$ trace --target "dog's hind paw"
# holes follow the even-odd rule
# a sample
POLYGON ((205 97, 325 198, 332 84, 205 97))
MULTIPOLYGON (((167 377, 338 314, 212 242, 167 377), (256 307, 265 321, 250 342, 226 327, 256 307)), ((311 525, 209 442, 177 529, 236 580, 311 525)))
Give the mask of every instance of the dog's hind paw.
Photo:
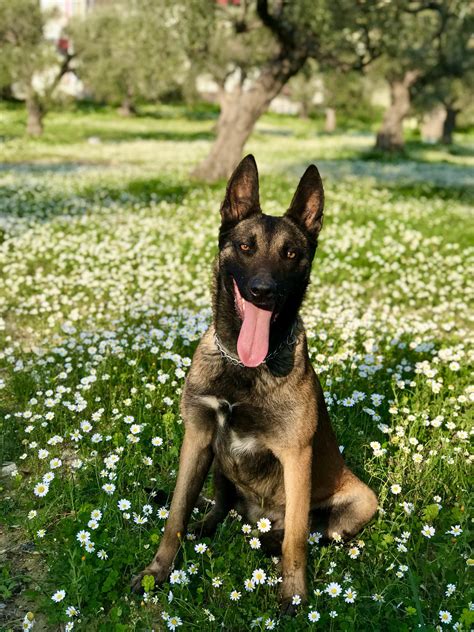
POLYGON ((141 594, 145 592, 146 586, 146 579, 143 581, 145 577, 152 577, 154 581, 151 584, 150 589, 154 587, 155 585, 163 583, 166 579, 169 574, 159 567, 155 569, 147 567, 142 571, 136 575, 132 577, 130 586, 132 592, 137 594, 141 594))
POLYGON ((143 571, 138 574, 132 577, 130 585, 131 590, 133 593, 140 594, 144 592, 144 588, 142 584, 143 577, 146 575, 145 571, 143 571))

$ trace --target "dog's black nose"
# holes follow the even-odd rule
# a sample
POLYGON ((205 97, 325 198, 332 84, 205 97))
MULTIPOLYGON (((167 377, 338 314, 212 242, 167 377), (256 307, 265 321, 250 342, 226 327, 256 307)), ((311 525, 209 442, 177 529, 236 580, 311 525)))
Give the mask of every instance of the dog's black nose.
POLYGON ((253 297, 260 299, 266 299, 273 298, 276 290, 276 285, 274 281, 270 279, 260 277, 256 277, 250 281, 249 286, 249 290, 253 297))

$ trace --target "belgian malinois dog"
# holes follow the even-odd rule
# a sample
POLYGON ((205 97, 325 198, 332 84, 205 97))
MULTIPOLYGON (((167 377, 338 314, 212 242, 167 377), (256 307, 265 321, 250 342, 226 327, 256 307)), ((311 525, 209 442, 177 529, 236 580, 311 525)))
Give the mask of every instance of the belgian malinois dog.
POLYGON ((281 603, 283 613, 291 613, 293 595, 306 598, 306 559, 309 526, 329 538, 337 534, 345 539, 354 535, 374 516, 378 501, 372 490, 356 477, 344 463, 329 418, 320 384, 309 359, 304 327, 298 313, 309 281, 311 267, 323 218, 324 192, 318 169, 312 164, 304 173, 289 208, 282 217, 265 216, 260 207, 257 165, 252 155, 247 155, 230 178, 220 211, 222 220, 219 236, 219 253, 214 266, 213 321, 197 347, 182 395, 181 408, 185 429, 177 481, 165 530, 158 550, 152 561, 132 582, 132 588, 140 591, 143 575, 152 575, 158 583, 166 580, 187 528, 188 521, 209 470, 214 461, 215 505, 198 527, 202 535, 211 535, 232 507, 253 523, 264 517, 270 518, 272 525, 270 548, 276 544, 282 559, 281 603))

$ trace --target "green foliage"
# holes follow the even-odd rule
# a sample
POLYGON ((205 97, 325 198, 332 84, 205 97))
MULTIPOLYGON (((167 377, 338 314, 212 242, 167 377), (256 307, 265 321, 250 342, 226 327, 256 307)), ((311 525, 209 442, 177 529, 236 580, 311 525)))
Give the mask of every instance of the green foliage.
MULTIPOLYGON (((36 0, 20 0, 13 2, 6 0, 0 0, 0 44, 1 48, 0 63, 0 86, 10 85, 15 82, 20 84, 20 87, 25 93, 33 89, 32 83, 34 75, 44 73, 61 65, 61 59, 51 43, 46 41, 43 34, 45 22, 48 16, 41 12, 39 4, 36 0)), ((52 83, 47 77, 43 77, 45 83, 39 92, 44 96, 48 94, 52 83)))
POLYGON ((209 23, 199 11, 203 8, 199 2, 184 3, 167 0, 135 0, 131 2, 123 1, 99 5, 70 27, 70 31, 79 59, 77 71, 96 99, 118 104, 128 100, 132 106, 142 99, 150 101, 159 99, 164 93, 171 92, 174 87, 183 85, 187 77, 186 67, 187 61, 186 53, 192 54, 206 35, 209 23))

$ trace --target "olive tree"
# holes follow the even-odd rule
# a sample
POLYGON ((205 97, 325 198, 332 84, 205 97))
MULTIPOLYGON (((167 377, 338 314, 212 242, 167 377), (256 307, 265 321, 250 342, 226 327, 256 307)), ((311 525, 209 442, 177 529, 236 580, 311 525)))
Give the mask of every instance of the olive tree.
POLYGON ((196 40, 204 40, 207 26, 210 22, 206 19, 204 3, 198 0, 176 2, 172 0, 118 0, 112 3, 99 4, 82 19, 72 23, 70 31, 79 59, 77 72, 94 97, 109 103, 120 105, 120 112, 125 115, 133 113, 139 100, 155 101, 164 93, 185 81, 187 68, 196 40))
POLYGON ((14 85, 24 97, 27 111, 27 132, 32 135, 40 135, 43 130, 43 120, 49 106, 55 95, 56 89, 63 75, 69 71, 73 55, 67 52, 60 52, 53 42, 47 40, 44 34, 46 21, 52 16, 41 11, 38 0, 0 0, 0 86, 14 85))
POLYGON ((381 0, 374 0, 361 4, 348 0, 296 0, 289 2, 282 0, 244 0, 239 6, 215 4, 209 14, 214 23, 211 40, 203 48, 200 62, 203 68, 211 72, 220 85, 220 112, 215 140, 209 154, 193 173, 195 177, 211 181, 228 176, 240 159, 243 148, 257 121, 288 81, 302 69, 308 59, 315 59, 323 67, 338 68, 342 71, 364 68, 377 54, 377 42, 379 34, 372 24, 378 18, 376 9, 381 0))

